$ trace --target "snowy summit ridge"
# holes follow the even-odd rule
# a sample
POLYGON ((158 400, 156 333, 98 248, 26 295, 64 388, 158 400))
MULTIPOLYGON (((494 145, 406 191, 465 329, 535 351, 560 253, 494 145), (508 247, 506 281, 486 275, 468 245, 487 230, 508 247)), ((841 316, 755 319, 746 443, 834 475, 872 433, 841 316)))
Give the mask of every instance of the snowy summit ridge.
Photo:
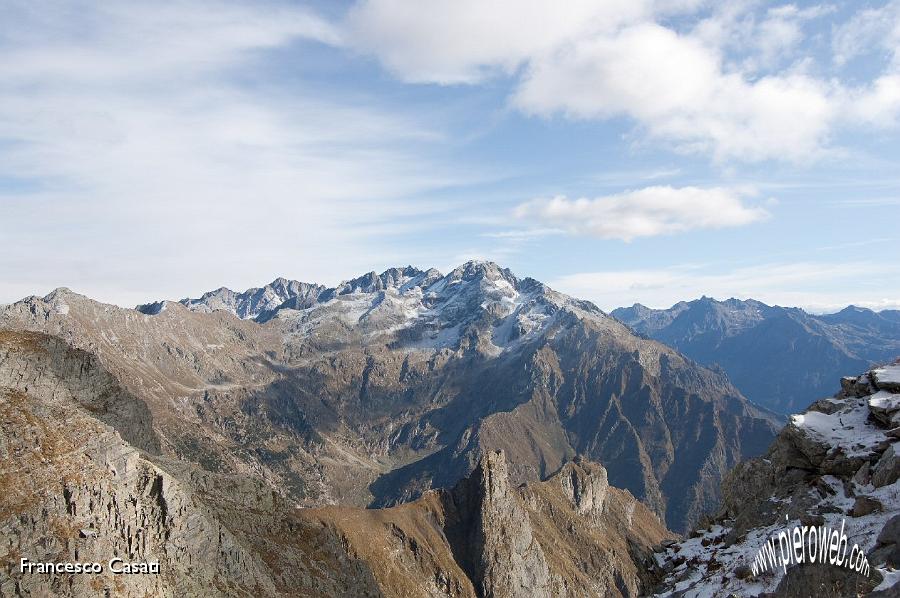
MULTIPOLYGON (((206 293, 197 299, 182 299, 179 303, 196 312, 227 311, 242 319, 252 319, 262 323, 275 319, 287 324, 293 333, 346 338, 358 334, 365 336, 394 335, 414 348, 431 349, 457 347, 467 335, 487 353, 499 352, 546 329, 560 311, 606 321, 607 315, 590 302, 577 300, 554 291, 539 281, 529 278, 518 279, 510 270, 488 261, 468 261, 445 275, 433 268, 423 270, 410 266, 388 269, 381 273, 371 272, 331 287, 280 278, 267 285, 239 293, 223 287, 206 293)), ((143 313, 155 315, 161 302, 138 306, 143 313)))

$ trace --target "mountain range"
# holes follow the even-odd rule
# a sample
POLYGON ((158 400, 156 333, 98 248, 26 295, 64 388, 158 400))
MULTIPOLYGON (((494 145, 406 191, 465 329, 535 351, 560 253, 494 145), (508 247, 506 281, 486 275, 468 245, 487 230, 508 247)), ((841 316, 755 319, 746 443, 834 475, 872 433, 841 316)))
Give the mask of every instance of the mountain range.
POLYGON ((747 402, 724 376, 691 363, 665 345, 639 337, 589 302, 577 300, 488 262, 469 262, 447 274, 408 267, 367 274, 329 289, 284 280, 239 294, 221 288, 197 300, 163 301, 133 310, 101 304, 64 289, 13 304, 0 311, 0 327, 48 333, 96 356, 123 385, 146 417, 120 433, 145 451, 195 462, 210 471, 232 474, 255 472, 300 505, 343 504, 385 507, 415 498, 432 487, 449 487, 470 473, 485 450, 505 450, 514 483, 543 479, 577 455, 604 463, 611 483, 634 493, 674 529, 684 529, 719 502, 718 479, 742 457, 760 453, 778 430, 775 417, 747 402))
MULTIPOLYGON (((222 288, 194 299, 156 301, 131 310, 101 303, 63 288, 0 308, 0 491, 0 550, 7 567, 0 575, 0 594, 122 595, 441 596, 636 596, 650 591, 671 592, 688 583, 676 555, 680 534, 704 525, 736 494, 727 472, 778 442, 781 418, 745 398, 721 368, 709 368, 584 302, 489 262, 468 262, 448 273, 407 267, 367 274, 332 287, 282 279, 241 293, 222 288), (107 553, 161 561, 165 575, 66 579, 12 574, 21 555, 37 560, 100 558, 107 553)), ((891 443, 881 434, 863 460, 874 467, 891 443)), ((878 391, 858 379, 855 393, 878 391)))
POLYGON ((900 355, 900 310, 885 310, 878 312, 852 305, 834 314, 815 315, 798 308, 770 306, 758 301, 730 299, 722 301, 704 297, 698 300, 678 303, 668 309, 651 309, 640 304, 613 310, 611 314, 641 335, 661 341, 701 364, 722 369, 742 394, 757 404, 784 414, 800 411, 813 402, 837 391, 836 381, 847 372, 863 371, 876 364, 887 362, 900 355))
POLYGON ((137 432, 149 416, 94 355, 74 348, 58 338, 37 333, 0 331, 0 563, 0 596, 115 596, 119 597, 298 596, 320 597, 445 596, 460 597, 536 595, 635 596, 652 581, 643 566, 660 540, 673 537, 654 514, 629 493, 609 486, 604 467, 584 460, 572 460, 545 481, 516 486, 510 482, 509 464, 503 452, 485 452, 471 474, 450 488, 425 492, 419 499, 386 510, 337 506, 300 509, 259 472, 223 473, 135 446, 153 441, 137 432), (133 575, 94 574, 65 575, 23 574, 18 568, 22 556, 33 562, 105 562, 113 555, 127 562, 159 563, 160 574, 133 575))

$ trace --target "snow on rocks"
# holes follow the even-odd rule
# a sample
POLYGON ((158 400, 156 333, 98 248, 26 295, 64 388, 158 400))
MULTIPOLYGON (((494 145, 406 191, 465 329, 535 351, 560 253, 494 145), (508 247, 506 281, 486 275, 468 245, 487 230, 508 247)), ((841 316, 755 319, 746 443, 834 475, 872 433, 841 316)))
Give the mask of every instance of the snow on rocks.
POLYGON ((887 440, 884 431, 870 423, 870 410, 866 408, 865 399, 852 399, 845 402, 840 409, 831 413, 822 413, 814 410, 791 416, 790 425, 796 427, 804 434, 821 445, 830 453, 840 453, 848 457, 859 456, 870 456, 887 440))
POLYGON ((896 392, 900 392, 900 363, 896 363, 891 365, 886 366, 872 370, 871 375, 873 381, 879 389, 887 390, 896 392))
MULTIPOLYGON (((315 299, 301 304, 288 300, 260 321, 275 319, 289 328, 289 334, 318 339, 324 342, 353 342, 357 339, 390 343, 412 350, 429 351, 455 351, 476 350, 487 356, 497 356, 511 352, 550 329, 562 310, 581 318, 590 317, 606 321, 608 317, 593 305, 555 292, 535 280, 517 278, 509 271, 491 262, 471 261, 444 275, 433 269, 422 271, 411 267, 390 269, 379 275, 374 272, 319 292, 315 299)), ((192 309, 202 310, 210 308, 200 300, 192 309)), ((232 296, 226 296, 226 305, 236 304, 232 296)), ((289 284, 278 288, 292 289, 289 284)))
POLYGON ((868 400, 868 404, 871 414, 885 426, 891 428, 895 428, 900 425, 900 394, 894 394, 882 390, 872 395, 868 400))
POLYGON ((900 590, 900 446, 888 427, 895 424, 900 396, 889 387, 899 366, 888 366, 842 382, 843 391, 833 398, 817 402, 803 413, 794 415, 764 457, 747 461, 736 467, 723 484, 724 506, 707 524, 679 543, 660 547, 654 558, 662 579, 655 591, 657 596, 683 596, 687 598, 772 595, 799 596, 799 588, 852 587, 862 595, 878 590, 900 590), (756 559, 770 538, 803 526, 844 530, 850 546, 857 544, 872 568, 867 576, 837 565, 826 564, 815 567, 795 564, 771 566, 762 571, 756 559))

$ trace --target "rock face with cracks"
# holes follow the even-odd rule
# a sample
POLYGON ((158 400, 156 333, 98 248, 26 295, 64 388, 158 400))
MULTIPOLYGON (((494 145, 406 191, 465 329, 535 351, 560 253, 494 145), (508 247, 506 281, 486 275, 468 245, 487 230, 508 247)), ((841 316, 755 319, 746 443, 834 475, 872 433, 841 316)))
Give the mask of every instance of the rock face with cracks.
POLYGON ((103 419, 116 418, 127 437, 151 450, 159 448, 142 410, 87 353, 70 349, 58 339, 27 333, 0 333, 0 460, 3 464, 0 480, 0 548, 5 554, 0 595, 92 595, 105 588, 123 596, 172 595, 179 586, 187 594, 199 595, 226 579, 239 580, 246 591, 275 589, 263 574, 258 556, 247 553, 232 533, 202 508, 192 490, 129 443, 103 419), (34 562, 106 562, 115 555, 127 561, 159 562, 162 575, 112 575, 107 569, 103 575, 19 575, 19 559, 25 557, 34 562))
POLYGON ((510 483, 506 456, 501 452, 485 453, 472 474, 450 490, 430 491, 414 502, 382 510, 360 510, 337 507, 308 510, 303 516, 318 520, 338 531, 351 551, 367 562, 377 564, 373 570, 383 588, 403 588, 405 595, 519 597, 542 596, 637 596, 647 589, 649 577, 645 570, 653 546, 670 536, 656 516, 627 492, 608 486, 603 466, 585 461, 571 462, 547 480, 515 487, 510 483), (398 560, 383 561, 377 556, 387 552, 400 556, 398 560))

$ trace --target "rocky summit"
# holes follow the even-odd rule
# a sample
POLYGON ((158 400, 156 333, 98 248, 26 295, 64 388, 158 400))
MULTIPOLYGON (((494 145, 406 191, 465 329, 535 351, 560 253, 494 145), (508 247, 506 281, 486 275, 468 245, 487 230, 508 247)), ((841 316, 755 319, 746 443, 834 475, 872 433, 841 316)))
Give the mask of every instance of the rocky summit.
POLYGON ((489 262, 469 262, 447 274, 409 267, 368 274, 330 288, 284 280, 239 294, 221 288, 195 300, 159 301, 130 310, 103 304, 63 288, 0 308, 4 497, 0 536, 7 565, 0 584, 3 594, 111 592, 117 594, 399 596, 638 595, 655 582, 649 550, 673 531, 685 531, 722 502, 721 479, 737 462, 762 453, 778 432, 778 418, 748 402, 721 373, 704 368, 657 341, 642 338, 589 302, 574 299, 489 262), (106 553, 160 565, 159 576, 61 578, 18 574, 17 560, 101 559, 106 553))

